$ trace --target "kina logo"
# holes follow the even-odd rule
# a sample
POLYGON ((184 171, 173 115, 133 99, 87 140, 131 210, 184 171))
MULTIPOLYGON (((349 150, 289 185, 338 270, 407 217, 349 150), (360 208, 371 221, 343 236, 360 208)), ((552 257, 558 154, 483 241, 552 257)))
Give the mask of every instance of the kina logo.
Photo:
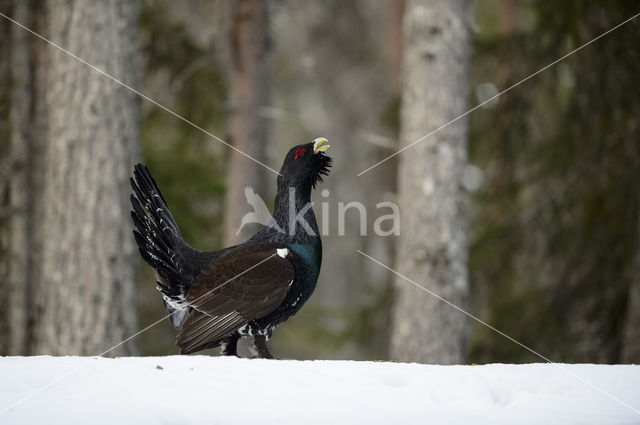
POLYGON ((274 228, 274 229, 282 233, 282 230, 278 224, 272 219, 272 215, 262 198, 255 192, 251 186, 247 186, 244 191, 247 203, 252 207, 253 211, 246 213, 242 218, 241 223, 236 233, 237 236, 241 232, 245 225, 255 223, 274 228))

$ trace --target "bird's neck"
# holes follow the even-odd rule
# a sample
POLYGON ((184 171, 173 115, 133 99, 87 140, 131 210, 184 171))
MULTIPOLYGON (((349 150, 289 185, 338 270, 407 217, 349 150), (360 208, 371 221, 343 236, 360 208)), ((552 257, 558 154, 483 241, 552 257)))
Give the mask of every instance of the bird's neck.
POLYGON ((299 243, 307 243, 316 240, 319 236, 319 232, 315 216, 310 200, 311 188, 299 188, 301 187, 279 185, 277 195, 276 193, 273 218, 281 231, 289 240, 299 243))

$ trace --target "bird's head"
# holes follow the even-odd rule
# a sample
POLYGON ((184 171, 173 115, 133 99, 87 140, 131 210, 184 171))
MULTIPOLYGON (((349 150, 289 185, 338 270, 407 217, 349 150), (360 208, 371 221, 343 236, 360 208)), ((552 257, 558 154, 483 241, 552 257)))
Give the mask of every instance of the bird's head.
POLYGON ((325 138, 317 138, 310 143, 294 146, 286 155, 280 171, 279 182, 283 183, 287 186, 291 186, 302 187, 306 186, 315 188, 316 184, 322 181, 322 175, 328 175, 332 160, 329 156, 324 153, 330 146, 325 138))

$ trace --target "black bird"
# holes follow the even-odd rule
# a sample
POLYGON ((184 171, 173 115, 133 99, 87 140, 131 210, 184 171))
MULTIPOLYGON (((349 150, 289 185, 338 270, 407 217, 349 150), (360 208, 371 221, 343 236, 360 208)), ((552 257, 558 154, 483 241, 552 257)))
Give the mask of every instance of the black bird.
POLYGON ((254 357, 272 358, 266 344, 276 326, 296 313, 309 298, 314 291, 321 267, 322 249, 317 223, 310 201, 311 190, 329 173, 332 159, 323 152, 329 147, 325 138, 317 138, 313 142, 296 146, 287 153, 278 177, 274 211, 270 225, 263 228, 244 243, 216 251, 204 252, 194 249, 185 242, 149 170, 141 164, 136 164, 131 184, 134 192, 131 196, 134 235, 142 257, 156 272, 157 289, 162 293, 164 306, 170 314, 171 323, 178 330, 177 344, 183 354, 220 346, 224 355, 237 355, 237 341, 242 336, 253 336, 253 343, 250 349, 254 357))

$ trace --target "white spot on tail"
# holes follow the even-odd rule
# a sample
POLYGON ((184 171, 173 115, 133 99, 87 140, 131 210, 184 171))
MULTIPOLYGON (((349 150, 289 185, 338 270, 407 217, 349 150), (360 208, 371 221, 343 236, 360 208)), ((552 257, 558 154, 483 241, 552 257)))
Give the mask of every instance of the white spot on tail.
POLYGON ((183 295, 178 296, 177 298, 173 298, 163 294, 163 297, 167 304, 171 306, 173 309, 178 310, 182 310, 188 306, 188 304, 185 299, 183 295))
POLYGON ((283 248, 281 249, 276 249, 278 255, 283 258, 287 258, 286 257, 289 253, 289 252, 288 248, 283 248))

